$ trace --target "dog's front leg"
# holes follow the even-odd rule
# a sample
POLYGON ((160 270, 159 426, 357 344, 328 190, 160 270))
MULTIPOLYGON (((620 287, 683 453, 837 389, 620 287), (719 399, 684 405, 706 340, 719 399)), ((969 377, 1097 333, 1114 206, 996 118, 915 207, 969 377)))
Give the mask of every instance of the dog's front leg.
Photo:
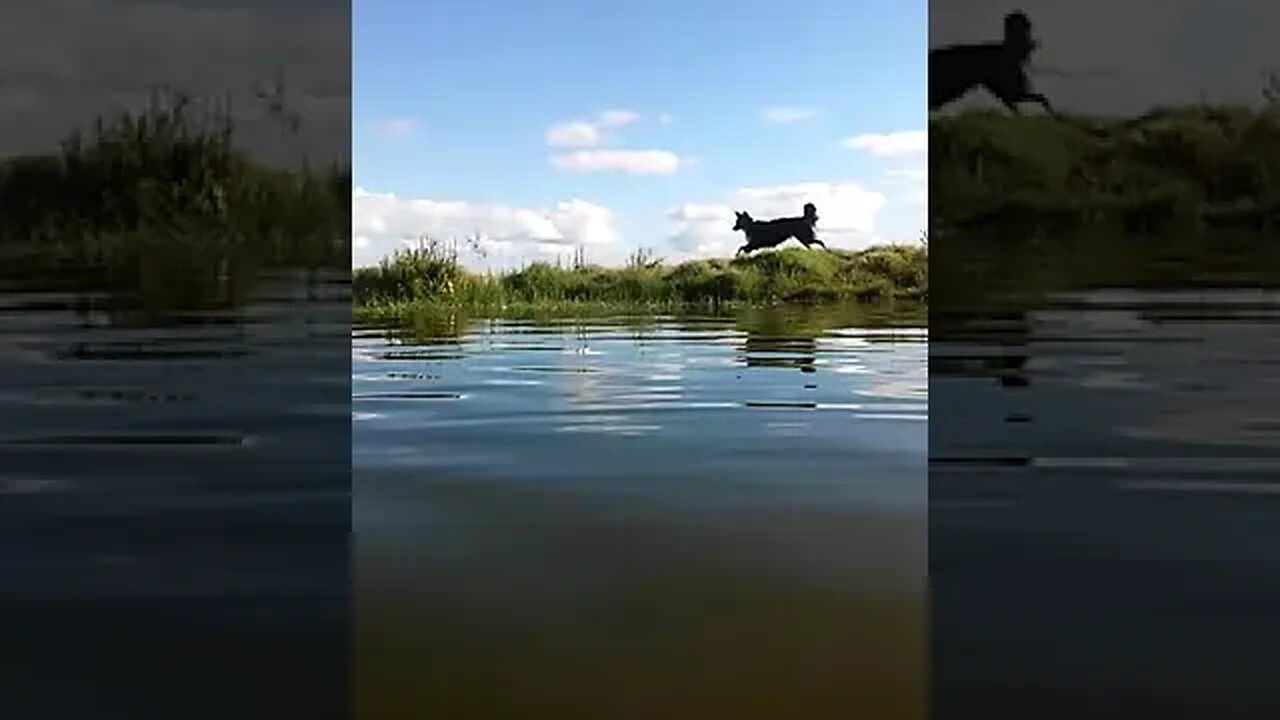
POLYGON ((1049 101, 1043 94, 1036 92, 1030 92, 1025 95, 1024 99, 1029 102, 1034 102, 1038 104, 1049 114, 1056 117, 1058 114, 1049 101))

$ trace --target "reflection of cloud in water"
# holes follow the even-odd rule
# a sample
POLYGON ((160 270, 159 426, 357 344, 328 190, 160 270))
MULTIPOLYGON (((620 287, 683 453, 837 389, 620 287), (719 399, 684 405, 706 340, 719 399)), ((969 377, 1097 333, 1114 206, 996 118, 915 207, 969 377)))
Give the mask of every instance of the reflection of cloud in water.
MULTIPOLYGON (((574 433, 595 433, 628 437, 632 437, 660 432, 663 426, 658 425, 648 425, 600 422, 588 424, 566 425, 555 428, 557 432, 574 433)), ((597 422, 602 419, 596 418, 597 422)))
POLYGON ((1178 480, 1180 481, 1127 481, 1119 483, 1119 487, 1124 490, 1143 492, 1191 492, 1221 494, 1270 495, 1280 495, 1280 483, 1251 481, 1244 482, 1196 481, 1178 480))
POLYGON ((1097 372, 1086 375, 1078 381, 1080 387, 1098 390, 1146 390, 1153 389, 1158 386, 1149 380, 1145 380, 1138 372, 1097 372))
POLYGON ((855 394, 864 396, 897 399, 906 399, 928 401, 928 389, 927 380, 923 378, 909 378, 907 379, 899 380, 876 384, 869 387, 855 390, 855 394))
POLYGON ((928 418, 927 414, 906 414, 884 413, 859 413, 855 417, 860 420, 881 420, 921 422, 927 422, 928 418))
POLYGON ((829 371, 842 374, 875 374, 875 372, 866 366, 861 364, 856 361, 851 360, 846 364, 832 366, 828 368, 829 371))
POLYGON ((7 495, 31 495, 44 494, 68 489, 71 484, 65 481, 52 478, 32 477, 15 477, 13 478, 0 478, 0 496, 7 495))
POLYGON ((765 427, 769 435, 775 435, 785 437, 797 437, 805 435, 811 428, 811 423, 791 422, 767 422, 765 427))
POLYGON ((1226 445, 1260 447, 1280 447, 1280 415, 1264 415, 1269 411, 1274 413, 1274 398, 1272 402, 1255 402, 1253 408, 1246 407, 1188 408, 1165 411, 1160 418, 1140 427, 1120 428, 1119 433, 1131 438, 1200 444, 1226 445))
POLYGON ((1194 444, 1250 446, 1280 446, 1280 397, 1275 380, 1280 374, 1280 341, 1271 322, 1257 317, 1257 305, 1280 304, 1280 294, 1254 292, 1147 293, 1129 292, 1123 294, 1107 293, 1070 297, 1074 309, 1036 312, 1037 326, 1055 338, 1091 338, 1087 356, 1083 347, 1057 351, 1058 377, 1105 400, 1105 391, 1127 391, 1125 408, 1145 413, 1148 417, 1115 430, 1119 435, 1135 439, 1194 444), (1248 319, 1242 317, 1241 301, 1252 304, 1248 319), (1106 303, 1124 303, 1124 308, 1110 308, 1106 303))
POLYGON ((1101 333, 1112 333, 1121 334, 1130 333, 1139 334, 1150 329, 1151 325, 1138 311, 1128 310, 1103 309, 1099 310, 1067 311, 1045 311, 1035 312, 1032 320, 1037 332, 1057 336, 1063 333, 1078 337, 1077 333, 1096 338, 1101 333))
POLYGON ((572 403, 592 402, 599 401, 602 396, 600 379, 594 374, 586 372, 568 372, 559 376, 566 387, 566 395, 572 403))
POLYGON ((482 381, 483 384, 492 386, 513 387, 529 387, 538 386, 543 384, 541 380, 526 379, 490 378, 482 381))

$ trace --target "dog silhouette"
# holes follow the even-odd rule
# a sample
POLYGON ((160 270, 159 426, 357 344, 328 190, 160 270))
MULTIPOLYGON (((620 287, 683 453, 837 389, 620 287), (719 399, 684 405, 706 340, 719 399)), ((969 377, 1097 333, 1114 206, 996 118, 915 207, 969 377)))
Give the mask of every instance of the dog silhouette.
POLYGON ((746 236, 747 242, 737 250, 735 256, 765 248, 774 247, 793 237, 807 247, 815 245, 826 249, 825 244, 815 236, 815 226, 817 221, 816 206, 812 203, 805 203, 803 210, 803 215, 798 217, 787 217, 764 221, 755 220, 746 212, 736 212, 736 221, 733 231, 742 231, 746 236))
POLYGON ((1018 103, 1036 102, 1051 114, 1058 114, 1043 94, 1033 91, 1025 68, 1039 44, 1032 36, 1032 25, 1026 14, 1020 11, 1012 11, 1004 17, 1004 33, 1002 41, 976 44, 959 44, 931 50, 929 54, 929 101, 931 110, 937 110, 955 101, 976 87, 983 87, 1012 112, 1019 115, 1018 103))

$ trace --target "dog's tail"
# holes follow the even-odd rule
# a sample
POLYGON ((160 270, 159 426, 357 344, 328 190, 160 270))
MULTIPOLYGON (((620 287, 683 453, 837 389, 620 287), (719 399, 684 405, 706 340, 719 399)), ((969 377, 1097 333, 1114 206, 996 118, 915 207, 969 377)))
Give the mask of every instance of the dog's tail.
POLYGON ((1110 66, 1103 66, 1091 68, 1068 69, 1051 66, 1046 66, 1030 63, 1027 68, 1030 73, 1038 76, 1068 78, 1085 78, 1103 76, 1118 76, 1124 73, 1122 69, 1110 66))

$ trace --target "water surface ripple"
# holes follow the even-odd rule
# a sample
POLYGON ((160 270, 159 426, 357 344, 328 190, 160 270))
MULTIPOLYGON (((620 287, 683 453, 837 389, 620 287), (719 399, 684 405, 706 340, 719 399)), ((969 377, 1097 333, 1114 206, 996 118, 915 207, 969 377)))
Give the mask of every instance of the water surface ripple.
POLYGON ((921 328, 810 313, 797 317, 767 313, 733 318, 656 318, 547 323, 489 320, 463 326, 452 336, 426 337, 358 329, 352 340, 354 504, 361 594, 358 695, 371 714, 400 702, 424 712, 465 708, 503 715, 539 707, 560 717, 654 717, 664 715, 753 718, 793 716, 800 697, 807 717, 914 717, 923 708, 923 603, 927 428, 927 332, 921 328), (415 674, 399 667, 412 656, 415 674))

